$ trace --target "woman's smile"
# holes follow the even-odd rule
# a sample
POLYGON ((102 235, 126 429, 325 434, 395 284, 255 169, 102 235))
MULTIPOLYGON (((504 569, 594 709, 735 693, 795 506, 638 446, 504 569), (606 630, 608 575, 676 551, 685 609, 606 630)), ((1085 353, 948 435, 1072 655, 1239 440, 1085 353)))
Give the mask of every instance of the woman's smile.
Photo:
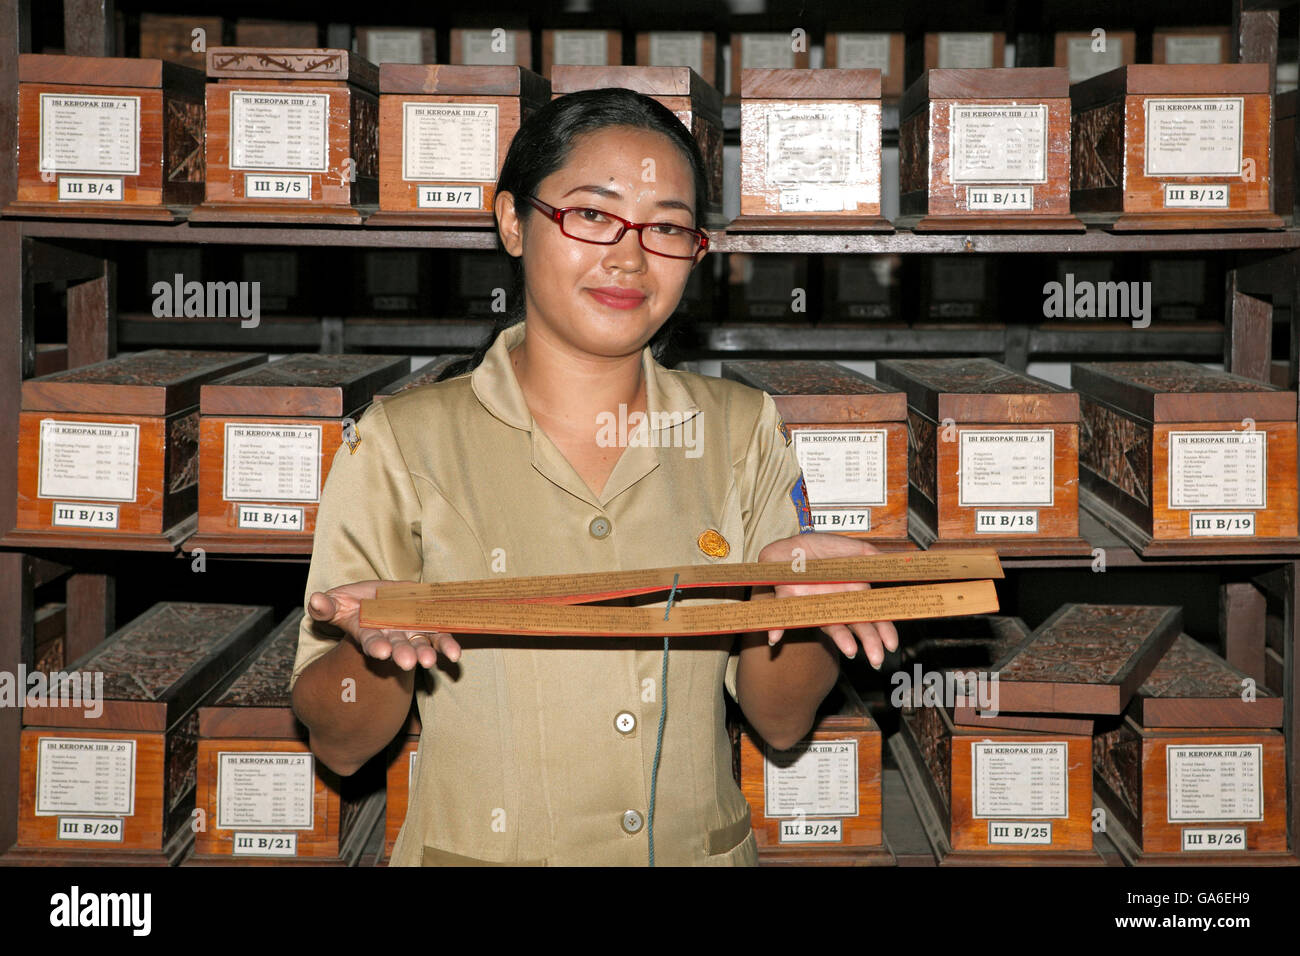
POLYGON ((612 308, 623 310, 637 309, 646 299, 645 294, 633 289, 615 286, 608 286, 599 288, 589 288, 585 290, 597 301, 612 308))

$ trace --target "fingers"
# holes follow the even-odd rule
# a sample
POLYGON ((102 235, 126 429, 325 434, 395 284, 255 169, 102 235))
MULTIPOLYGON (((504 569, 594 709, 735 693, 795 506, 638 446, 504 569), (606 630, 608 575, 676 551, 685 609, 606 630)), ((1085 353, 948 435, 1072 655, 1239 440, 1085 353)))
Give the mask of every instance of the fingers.
POLYGON ((435 667, 439 652, 451 662, 459 661, 462 649, 452 636, 446 633, 432 633, 392 630, 362 629, 357 638, 364 654, 378 660, 390 660, 402 670, 410 670, 418 665, 427 669, 435 667))
POLYGON ((879 670, 883 664, 886 651, 895 651, 898 647, 898 634, 892 622, 855 622, 851 624, 837 624, 824 626, 822 630, 849 659, 856 658, 859 642, 873 668, 879 670))
POLYGON ((330 622, 337 612, 337 604, 328 593, 316 591, 309 597, 307 611, 314 620, 325 622, 330 622))

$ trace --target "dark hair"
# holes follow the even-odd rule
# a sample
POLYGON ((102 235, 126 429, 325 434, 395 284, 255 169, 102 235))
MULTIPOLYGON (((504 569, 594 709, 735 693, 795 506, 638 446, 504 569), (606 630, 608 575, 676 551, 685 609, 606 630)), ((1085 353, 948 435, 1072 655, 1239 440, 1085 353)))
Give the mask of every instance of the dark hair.
MULTIPOLYGON (((553 99, 522 122, 508 150, 496 186, 497 192, 507 191, 516 199, 515 211, 522 222, 534 215, 536 209, 522 197, 533 194, 544 179, 565 165, 579 136, 612 127, 630 127, 659 132, 668 137, 686 157, 692 168, 695 190, 695 224, 698 229, 703 221, 707 194, 707 173, 702 154, 693 136, 670 109, 648 96, 623 88, 610 87, 575 92, 553 99)), ((497 316, 491 331, 473 354, 463 360, 449 364, 439 376, 439 380, 473 371, 481 362, 501 331, 525 319, 525 278, 522 257, 511 256, 513 281, 509 296, 510 308, 497 316)), ((675 311, 649 341, 655 359, 663 364, 676 343, 677 317, 675 311)), ((496 249, 507 256, 498 232, 496 249)))

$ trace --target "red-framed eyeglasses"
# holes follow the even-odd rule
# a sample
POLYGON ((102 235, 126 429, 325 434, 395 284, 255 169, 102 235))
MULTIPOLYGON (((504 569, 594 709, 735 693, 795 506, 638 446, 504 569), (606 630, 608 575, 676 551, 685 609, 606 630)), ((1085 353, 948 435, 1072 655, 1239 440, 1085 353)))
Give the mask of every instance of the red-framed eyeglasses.
POLYGON ((620 242, 628 229, 637 231, 641 247, 647 252, 670 258, 691 259, 701 250, 708 250, 709 237, 701 231, 673 223, 664 222, 636 223, 603 210, 590 207, 554 207, 531 195, 523 197, 558 224, 563 234, 576 240, 596 244, 612 245, 620 242))

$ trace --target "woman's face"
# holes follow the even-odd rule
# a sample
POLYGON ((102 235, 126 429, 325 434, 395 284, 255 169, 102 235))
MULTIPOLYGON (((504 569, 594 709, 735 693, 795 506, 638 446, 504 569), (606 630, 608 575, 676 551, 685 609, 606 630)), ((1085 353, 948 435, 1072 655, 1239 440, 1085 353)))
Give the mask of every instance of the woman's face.
MULTIPOLYGON (((523 254, 530 329, 539 324, 580 351, 612 357, 639 351, 662 325, 677 306, 694 262, 705 254, 697 252, 694 260, 669 258, 644 251, 634 230, 628 230, 618 243, 606 246, 569 238, 538 209, 517 196, 515 209, 527 206, 529 215, 521 236, 508 199, 498 203, 504 245, 511 255, 523 254), (619 299, 617 305, 599 290, 608 289, 634 297, 619 299)), ((554 207, 582 206, 598 209, 635 222, 667 222, 694 228, 695 194, 690 164, 670 139, 661 133, 626 127, 612 127, 576 138, 567 163, 538 184, 535 197, 554 207)))

